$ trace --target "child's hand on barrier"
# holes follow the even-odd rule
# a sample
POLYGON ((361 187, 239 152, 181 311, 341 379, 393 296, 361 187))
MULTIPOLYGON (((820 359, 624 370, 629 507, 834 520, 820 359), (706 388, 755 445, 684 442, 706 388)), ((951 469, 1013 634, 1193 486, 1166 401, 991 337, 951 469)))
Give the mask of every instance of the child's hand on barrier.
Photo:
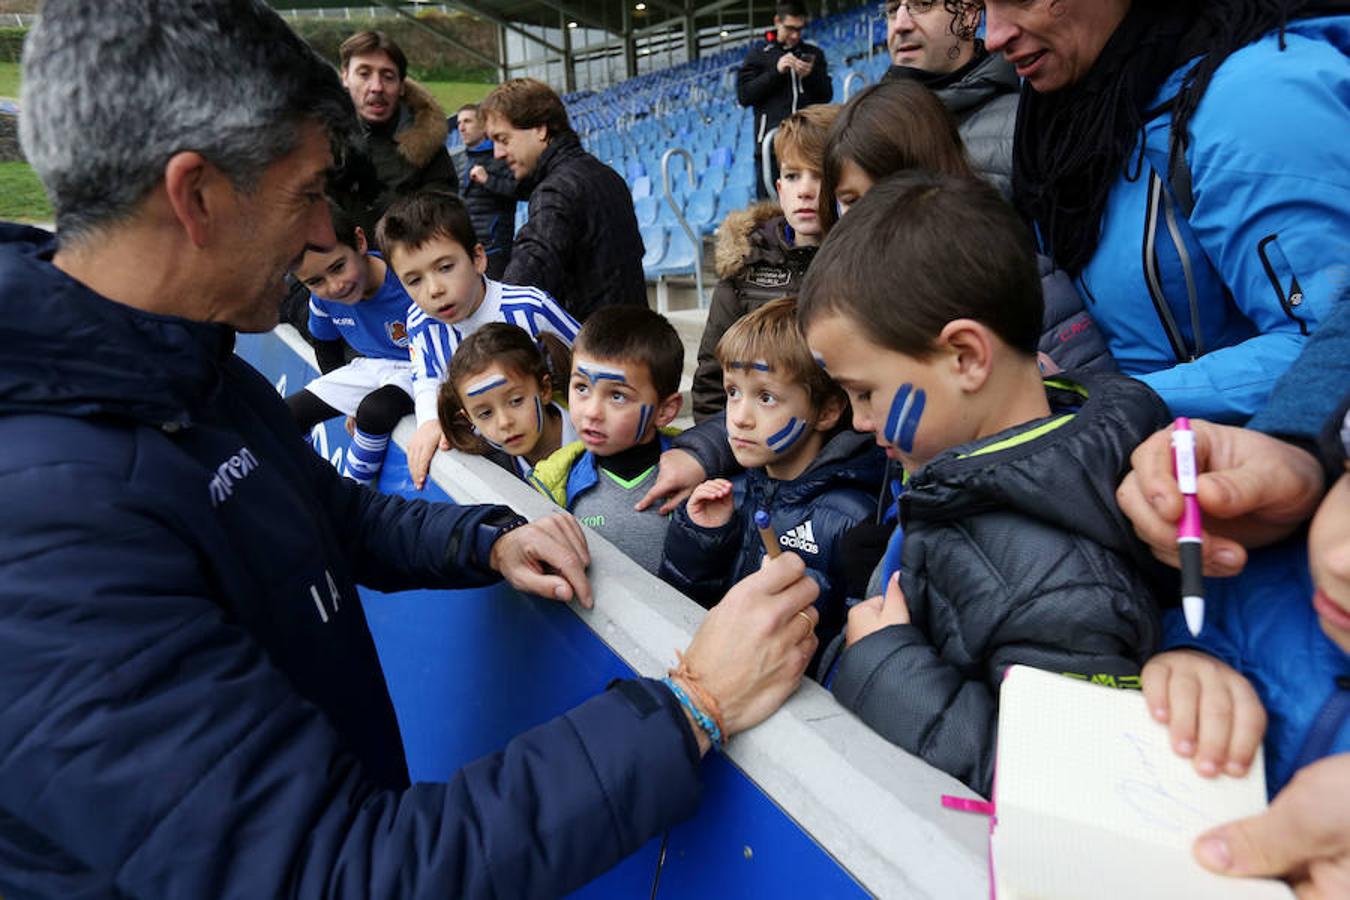
POLYGON ((418 491, 424 488, 433 456, 437 450, 449 450, 450 446, 444 436, 439 421, 431 420, 420 425, 408 445, 407 454, 410 475, 418 491))
POLYGON ((1150 712, 1156 720, 1168 725, 1173 748, 1179 755, 1192 759, 1195 770, 1203 776, 1214 777, 1223 772, 1238 778, 1246 773, 1263 738, 1267 722, 1266 712, 1248 680, 1223 662, 1203 652, 1192 650, 1172 650, 1155 655, 1145 666, 1142 673, 1143 690, 1150 712))
POLYGON ((911 623, 905 596, 899 582, 899 572, 895 572, 889 581, 884 596, 876 596, 857 604, 849 611, 845 634, 845 647, 850 647, 860 640, 886 627, 911 623))
POLYGON ((687 509, 690 519, 698 526, 709 529, 721 527, 731 520, 734 509, 731 482, 725 479, 713 479, 702 483, 695 488, 689 498, 687 509))

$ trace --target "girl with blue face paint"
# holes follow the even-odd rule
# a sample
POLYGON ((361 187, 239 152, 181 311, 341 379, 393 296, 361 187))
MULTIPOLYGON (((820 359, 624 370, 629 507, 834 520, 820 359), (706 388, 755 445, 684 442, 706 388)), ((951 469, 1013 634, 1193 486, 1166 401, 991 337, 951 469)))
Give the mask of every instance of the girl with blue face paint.
POLYGON ((538 342, 519 326, 494 322, 474 332, 457 350, 437 399, 440 421, 452 447, 473 454, 490 456, 524 479, 537 462, 577 437, 565 412, 553 399, 553 371, 567 372, 570 367, 570 351, 550 334, 543 334, 538 342))

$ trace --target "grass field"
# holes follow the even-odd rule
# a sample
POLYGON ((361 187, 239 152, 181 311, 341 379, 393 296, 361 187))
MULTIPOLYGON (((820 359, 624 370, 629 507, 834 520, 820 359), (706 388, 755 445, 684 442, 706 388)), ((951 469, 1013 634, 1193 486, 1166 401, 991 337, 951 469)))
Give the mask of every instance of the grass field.
POLYGON ((52 221, 52 212, 40 183, 30 167, 25 162, 0 162, 0 220, 39 222, 52 221))
POLYGON ((459 82, 432 82, 421 82, 436 98, 448 116, 454 115, 460 106, 466 103, 475 103, 483 99, 496 85, 487 83, 459 82))
POLYGON ((0 62, 0 97, 18 97, 20 84, 19 63, 15 62, 0 62))

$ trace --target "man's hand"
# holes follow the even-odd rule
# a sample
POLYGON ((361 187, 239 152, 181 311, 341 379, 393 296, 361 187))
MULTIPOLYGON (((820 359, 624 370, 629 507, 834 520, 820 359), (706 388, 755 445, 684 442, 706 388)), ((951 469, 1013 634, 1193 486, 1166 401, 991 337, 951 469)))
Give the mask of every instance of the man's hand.
POLYGON ((1291 881, 1299 898, 1325 900, 1350 897, 1350 752, 1321 759, 1299 771, 1262 814, 1216 828, 1197 839, 1192 850, 1200 863, 1213 871, 1233 876, 1275 876, 1291 881))
POLYGON ((906 599, 899 583, 899 572, 895 572, 888 583, 885 595, 880 595, 859 603, 849 610, 845 634, 845 646, 850 647, 860 640, 886 627, 911 623, 906 599))
POLYGON ((514 587, 526 593, 554 599, 564 603, 576 598, 585 609, 593 606, 592 593, 586 571, 591 561, 582 527, 571 514, 561 513, 542 518, 508 532, 496 540, 491 549, 490 567, 497 571, 514 587))
POLYGON ((407 454, 409 473, 418 491, 424 488, 433 456, 437 450, 450 450, 450 445, 443 435, 439 422, 431 419, 418 427, 407 448, 407 454))
POLYGON ((469 177, 472 182, 478 184, 485 184, 488 178, 488 171, 481 165, 475 165, 470 170, 469 177))
POLYGON ((1222 772, 1238 777, 1246 773, 1263 738, 1267 722, 1266 711, 1248 680, 1220 660, 1196 650, 1175 650, 1161 653, 1151 658, 1142 671, 1143 692, 1150 712, 1156 720, 1168 725, 1174 751, 1183 757, 1192 758, 1194 767, 1201 776, 1213 777, 1222 772))
POLYGON ((659 461, 657 477, 652 486, 634 507, 638 511, 643 511, 662 498, 667 498, 658 511, 663 515, 671 513, 707 477, 703 467, 693 455, 686 450, 672 449, 662 453, 659 461))
POLYGON ((730 520, 734 511, 733 488, 731 482, 725 479, 713 479, 702 483, 690 494, 687 510, 690 520, 700 527, 710 529, 721 527, 730 520))
POLYGON ((689 670, 697 674, 701 684, 719 704, 727 736, 755 726, 774 712, 795 690, 817 646, 815 628, 819 616, 813 605, 820 588, 806 573, 805 564, 794 553, 784 553, 732 587, 706 617, 684 655, 689 670))
MULTIPOLYGON (((1247 549, 1268 545, 1287 536, 1314 512, 1325 490, 1325 478, 1318 461, 1305 451, 1259 432, 1192 419, 1196 448, 1197 496, 1204 518, 1204 574, 1223 577, 1239 573, 1246 564, 1247 549)), ((1132 469, 1117 490, 1117 501, 1138 534, 1158 559, 1177 568, 1176 528, 1184 504, 1174 475, 1169 427, 1148 438, 1131 454, 1132 469)))

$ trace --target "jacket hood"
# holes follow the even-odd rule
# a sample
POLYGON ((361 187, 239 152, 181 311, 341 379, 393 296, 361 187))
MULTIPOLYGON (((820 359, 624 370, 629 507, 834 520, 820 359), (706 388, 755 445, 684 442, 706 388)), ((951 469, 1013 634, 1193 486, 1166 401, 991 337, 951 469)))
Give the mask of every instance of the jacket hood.
POLYGON ((751 253, 756 249, 752 243, 752 238, 760 238, 753 243, 764 246, 763 237, 768 237, 770 245, 782 245, 782 238, 774 239, 776 233, 781 235, 781 225, 786 223, 778 203, 766 201, 727 214, 718 230, 715 252, 715 268, 719 278, 735 278, 749 263, 751 253), (776 219, 780 225, 776 230, 773 225, 776 219))
POLYGON ((98 295, 51 264, 57 245, 54 235, 38 229, 0 222, 0 414, 43 413, 85 418, 108 416, 171 429, 191 425, 195 412, 220 385, 220 365, 233 350, 234 334, 230 327, 143 312, 98 295))
POLYGON ((937 96, 954 115, 960 116, 963 112, 987 102, 997 95, 1018 92, 1021 87, 1014 68, 1002 55, 985 51, 985 56, 966 76, 957 82, 936 91, 937 96))
POLYGON ((1078 373, 1045 380, 1053 415, 941 453, 913 475, 901 499, 902 520, 953 521, 1006 509, 1091 540, 1151 568, 1153 562, 1115 502, 1115 489, 1128 471, 1130 454, 1139 443, 1169 422, 1167 407, 1144 383, 1121 376, 1078 373), (1044 430, 1056 415, 1071 411, 1080 403, 1076 416, 1055 429, 1044 430))
POLYGON ((718 277, 722 279, 734 279, 740 277, 749 267, 760 264, 772 264, 805 271, 816 251, 817 247, 797 247, 789 244, 786 235, 787 221, 776 203, 765 201, 728 214, 718 230, 715 254, 715 266, 718 277))
POLYGON ((773 503, 792 504, 811 500, 825 490, 855 487, 868 494, 875 494, 882 481, 887 459, 882 449, 876 445, 872 435, 846 428, 837 432, 827 441, 809 467, 795 479, 785 482, 773 482, 761 468, 751 469, 746 472, 747 483, 759 494, 773 493, 773 503))
POLYGON ((448 134, 448 124, 444 111, 428 90, 412 79, 404 79, 404 91, 400 106, 400 121, 395 137, 400 154, 415 168, 423 168, 444 145, 448 134))

